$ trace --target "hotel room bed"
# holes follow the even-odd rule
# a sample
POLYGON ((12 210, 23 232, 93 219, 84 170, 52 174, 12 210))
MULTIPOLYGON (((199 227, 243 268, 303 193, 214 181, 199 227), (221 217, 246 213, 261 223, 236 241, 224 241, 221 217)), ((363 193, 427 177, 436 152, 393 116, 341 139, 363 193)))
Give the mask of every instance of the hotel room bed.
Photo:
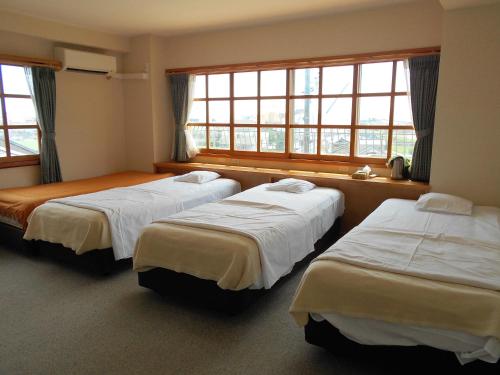
POLYGON ((213 307, 227 311, 237 310, 247 304, 239 298, 252 295, 254 291, 262 288, 269 289, 279 279, 291 271, 294 265, 315 250, 315 243, 324 249, 331 244, 335 236, 334 223, 344 212, 344 196, 340 191, 328 188, 317 188, 300 194, 278 191, 270 191, 266 189, 269 184, 263 184, 218 202, 200 206, 158 221, 146 227, 138 239, 134 253, 134 270, 138 271, 139 284, 167 295, 177 294, 181 289, 183 294, 193 295, 210 300, 206 302, 213 307), (323 237, 325 241, 317 243, 323 237))
POLYGON ((104 251, 113 253, 112 261, 131 258, 135 242, 142 228, 156 219, 208 202, 216 201, 239 192, 241 188, 237 181, 221 178, 201 184, 176 181, 176 176, 147 183, 123 188, 111 189, 95 193, 52 200, 36 208, 28 219, 29 223, 24 236, 25 240, 41 241, 44 246, 48 243, 62 246, 77 255, 86 255, 104 251))
POLYGON ((34 209, 51 199, 90 193, 117 187, 124 187, 144 183, 171 176, 173 174, 156 174, 132 171, 123 172, 91 178, 65 182, 32 186, 28 187, 14 188, 4 189, 0 190, 0 234, 2 239, 10 238, 14 242, 20 243, 24 232, 27 226, 27 219, 34 209))
POLYGON ((391 199, 386 201, 359 225, 311 263, 304 275, 291 305, 290 312, 300 326, 305 326, 306 338, 311 343, 323 346, 334 340, 334 331, 360 344, 409 346, 422 345, 454 352, 462 364, 477 359, 495 363, 500 357, 500 209, 493 207, 474 207, 471 216, 427 212, 415 209, 415 201, 391 199))

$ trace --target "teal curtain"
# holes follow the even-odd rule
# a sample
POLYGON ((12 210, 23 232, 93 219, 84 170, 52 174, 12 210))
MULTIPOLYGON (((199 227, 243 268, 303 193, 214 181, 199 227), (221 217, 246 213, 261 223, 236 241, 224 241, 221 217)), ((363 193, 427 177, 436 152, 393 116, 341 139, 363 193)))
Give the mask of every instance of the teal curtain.
POLYGON ((62 179, 55 138, 55 121, 56 99, 56 90, 55 73, 53 69, 41 67, 25 67, 25 73, 37 116, 37 120, 41 131, 41 147, 40 151, 41 179, 42 184, 61 182, 62 179))
POLYGON ((435 113, 437 88, 438 84, 439 68, 440 57, 438 55, 430 56, 417 57, 409 59, 411 104, 416 135, 417 139, 414 148, 410 175, 412 180, 428 182, 430 177, 433 137, 435 113))
POLYGON ((189 74, 174 74, 169 76, 173 111, 175 124, 174 133, 175 133, 172 154, 172 158, 176 161, 187 161, 193 153, 186 139, 186 126, 192 101, 192 91, 194 83, 194 76, 190 76, 189 74))

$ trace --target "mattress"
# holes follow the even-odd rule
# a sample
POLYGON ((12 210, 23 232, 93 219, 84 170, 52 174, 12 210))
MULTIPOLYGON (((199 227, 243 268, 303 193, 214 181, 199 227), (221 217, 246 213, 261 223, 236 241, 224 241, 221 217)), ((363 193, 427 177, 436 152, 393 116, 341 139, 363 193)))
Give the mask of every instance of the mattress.
MULTIPOLYGON (((29 219, 29 224, 24 237, 27 240, 41 240, 62 245, 73 250, 79 255, 92 250, 105 249, 113 247, 112 232, 109 221, 104 212, 93 209, 54 202, 49 201, 35 209, 29 219)), ((239 183, 233 180, 221 178, 201 185, 174 181, 174 177, 163 179, 173 186, 166 195, 176 204, 161 214, 166 216, 182 208, 187 208, 217 199, 221 199, 241 191, 239 183), (198 189, 191 194, 185 194, 180 198, 175 197, 191 186, 198 189)), ((157 181, 152 184, 161 184, 161 181, 157 181)))
POLYGON ((475 358, 491 361, 499 359, 500 321, 500 292, 496 286, 500 269, 497 264, 500 253, 498 246, 500 238, 500 209, 492 207, 475 207, 472 216, 463 216, 421 212, 414 209, 415 201, 391 199, 385 202, 359 225, 313 262, 305 272, 289 310, 299 325, 305 325, 310 314, 325 318, 358 342, 385 345, 403 345, 404 341, 456 351, 462 362, 475 358), (367 326, 371 333, 363 337, 354 322, 367 326), (475 346, 461 347, 454 341, 458 336, 475 346), (443 346, 442 332, 452 333, 453 339, 443 346), (401 340, 393 340, 394 326, 401 340), (387 336, 388 326, 392 335, 387 336))
POLYGON ((3 217, 2 222, 9 220, 8 224, 17 223, 23 227, 27 227, 27 219, 34 209, 47 201, 51 199, 89 193, 117 187, 129 186, 156 180, 170 176, 173 174, 156 174, 141 172, 130 171, 91 178, 65 182, 32 186, 28 187, 4 189, 0 190, 0 217, 3 217))
MULTIPOLYGON (((264 287, 261 252, 257 243, 253 238, 220 225, 216 225, 208 218, 197 224, 170 222, 175 220, 176 215, 166 222, 158 222, 146 227, 137 242, 134 254, 134 269, 139 272, 158 267, 188 274, 202 279, 216 281, 219 288, 231 290, 258 289, 264 287)), ((254 221, 249 224, 244 210, 250 205, 291 209, 306 218, 312 228, 314 242, 322 237, 344 210, 344 196, 340 191, 333 189, 317 188, 303 194, 296 194, 284 192, 267 191, 264 184, 235 195, 209 207, 201 206, 194 210, 184 211, 180 216, 192 216, 201 211, 208 211, 209 215, 218 206, 227 205, 232 213, 225 218, 234 225, 239 224, 244 227, 251 225, 261 225, 262 216, 253 216, 254 221)), ((293 268, 296 259, 289 258, 284 264, 282 276, 293 268)), ((266 217, 267 225, 273 226, 273 218, 266 217)), ((305 227, 298 231, 298 236, 302 235, 305 227)))

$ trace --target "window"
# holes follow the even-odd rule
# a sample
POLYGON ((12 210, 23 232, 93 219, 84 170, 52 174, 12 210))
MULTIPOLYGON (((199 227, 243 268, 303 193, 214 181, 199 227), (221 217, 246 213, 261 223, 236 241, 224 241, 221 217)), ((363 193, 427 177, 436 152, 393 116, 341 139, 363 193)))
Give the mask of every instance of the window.
POLYGON ((26 161, 37 162, 38 158, 40 143, 40 138, 39 129, 37 123, 35 110, 24 73, 24 68, 16 66, 6 65, 0 65, 0 167, 7 164, 26 161))
POLYGON ((206 74, 196 75, 193 106, 189 117, 189 126, 199 148, 206 153, 220 153, 238 156, 244 155, 301 159, 312 159, 382 163, 393 155, 399 154, 411 158, 416 137, 414 131, 405 70, 403 60, 398 60, 337 65, 206 74))

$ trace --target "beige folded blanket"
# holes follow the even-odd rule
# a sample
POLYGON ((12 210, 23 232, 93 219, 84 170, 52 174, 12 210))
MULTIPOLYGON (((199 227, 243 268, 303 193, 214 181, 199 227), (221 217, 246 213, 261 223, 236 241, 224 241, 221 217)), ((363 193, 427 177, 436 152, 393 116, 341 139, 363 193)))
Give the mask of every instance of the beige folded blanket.
POLYGON ((330 260, 320 259, 310 265, 303 277, 290 308, 290 312, 300 326, 308 323, 308 313, 336 313, 359 318, 374 319, 401 324, 446 329, 464 332, 474 335, 484 337, 492 336, 500 339, 500 292, 471 286, 426 279, 374 269, 370 269, 330 260))
POLYGON ((188 274, 203 279, 216 281, 218 286, 223 289, 240 290, 247 288, 256 283, 261 278, 261 271, 259 250, 254 240, 238 234, 214 230, 164 223, 154 223, 145 228, 136 245, 133 258, 134 270, 139 271, 145 271, 154 267, 159 267, 188 274))

